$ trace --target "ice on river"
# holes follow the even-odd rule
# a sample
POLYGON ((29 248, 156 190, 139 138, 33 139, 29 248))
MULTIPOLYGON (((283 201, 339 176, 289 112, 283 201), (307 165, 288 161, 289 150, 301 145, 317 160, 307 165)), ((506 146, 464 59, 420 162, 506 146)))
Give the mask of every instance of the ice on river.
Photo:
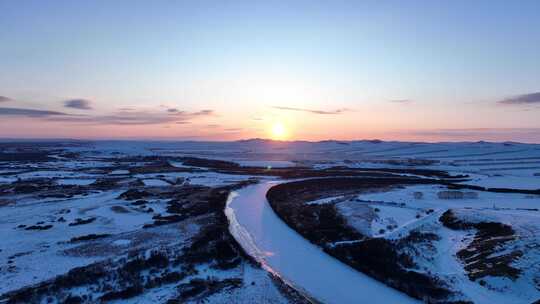
POLYGON ((230 229, 234 236, 249 253, 258 252, 256 258, 266 266, 279 274, 286 281, 290 282, 296 287, 306 292, 311 296, 325 303, 417 303, 419 302, 355 270, 326 254, 318 247, 310 243, 280 220, 270 207, 266 199, 265 194, 272 185, 271 181, 247 187, 237 192, 229 201, 226 212, 230 221, 230 229))

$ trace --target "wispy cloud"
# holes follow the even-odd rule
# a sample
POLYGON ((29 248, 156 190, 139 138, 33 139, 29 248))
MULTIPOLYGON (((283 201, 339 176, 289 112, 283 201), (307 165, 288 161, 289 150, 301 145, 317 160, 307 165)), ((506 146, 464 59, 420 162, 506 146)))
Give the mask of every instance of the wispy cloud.
POLYGON ((43 118, 44 117, 67 116, 68 114, 60 112, 55 111, 43 110, 30 109, 22 108, 9 108, 1 107, 0 110, 0 115, 7 116, 12 116, 35 117, 39 117, 43 118))
POLYGON ((272 108, 280 110, 294 111, 305 112, 314 114, 325 115, 336 115, 351 111, 348 109, 344 108, 333 110, 318 110, 302 108, 289 107, 277 106, 272 106, 272 108))
POLYGON ((47 119, 51 121, 64 122, 68 122, 84 124, 113 125, 149 125, 167 123, 186 124, 191 120, 203 116, 209 116, 215 113, 211 110, 206 110, 195 112, 187 112, 181 111, 171 112, 167 111, 165 112, 137 111, 131 110, 129 111, 121 111, 108 115, 97 115, 93 116, 87 115, 79 115, 77 116, 71 115, 63 117, 52 117, 47 119))
POLYGON ((519 95, 511 97, 498 101, 499 104, 508 105, 523 105, 540 104, 540 92, 533 92, 535 93, 531 93, 519 95))
POLYGON ((414 102, 413 100, 409 99, 398 99, 394 100, 390 100, 389 102, 397 104, 410 104, 414 102))
MULTIPOLYGON (((215 111, 207 109, 193 112, 181 111, 177 109, 174 111, 162 111, 126 109, 117 111, 109 114, 99 115, 73 114, 57 111, 36 109, 20 108, 0 107, 0 116, 21 117, 26 117, 40 119, 45 121, 65 123, 96 125, 148 125, 174 123, 177 124, 188 124, 192 120, 199 119, 206 116, 211 116, 215 115, 215 111)), ((88 103, 72 100, 68 103, 66 100, 65 106, 69 108, 84 109, 92 109, 88 103)))
POLYGON ((215 111, 214 110, 206 109, 205 110, 197 111, 199 112, 194 112, 189 115, 193 116, 210 116, 215 115, 215 111))
POLYGON ((7 102, 12 101, 14 100, 10 98, 5 96, 0 96, 0 102, 7 102))
POLYGON ((224 129, 224 131, 229 132, 239 132, 243 130, 242 128, 226 128, 228 129, 224 129))
POLYGON ((93 109, 91 105, 92 102, 90 100, 82 99, 72 99, 64 101, 64 106, 67 108, 71 108, 81 110, 89 110, 93 109))

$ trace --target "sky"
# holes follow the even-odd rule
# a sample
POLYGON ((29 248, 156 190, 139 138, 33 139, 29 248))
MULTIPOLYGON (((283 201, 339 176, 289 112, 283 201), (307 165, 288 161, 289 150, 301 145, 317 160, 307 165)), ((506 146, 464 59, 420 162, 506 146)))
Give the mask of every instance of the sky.
POLYGON ((251 138, 268 138, 292 140, 340 140, 373 139, 413 141, 505 141, 540 142, 540 1, 414 1, 205 1, 51 1, 0 0, 0 137, 7 138, 154 139, 233 140, 251 138))

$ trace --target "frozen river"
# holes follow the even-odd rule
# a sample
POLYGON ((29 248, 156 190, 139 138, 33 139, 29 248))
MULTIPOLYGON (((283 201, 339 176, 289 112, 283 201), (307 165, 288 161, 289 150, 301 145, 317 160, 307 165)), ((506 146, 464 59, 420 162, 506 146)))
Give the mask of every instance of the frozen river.
POLYGON ((329 256, 318 247, 310 243, 285 224, 272 210, 266 199, 266 193, 276 182, 264 181, 260 183, 244 188, 231 194, 227 203, 226 213, 230 223, 230 231, 246 251, 260 262, 270 271, 274 272, 298 289, 303 291, 312 297, 324 303, 334 303, 338 304, 353 303, 418 303, 420 302, 379 282, 357 271, 329 256))

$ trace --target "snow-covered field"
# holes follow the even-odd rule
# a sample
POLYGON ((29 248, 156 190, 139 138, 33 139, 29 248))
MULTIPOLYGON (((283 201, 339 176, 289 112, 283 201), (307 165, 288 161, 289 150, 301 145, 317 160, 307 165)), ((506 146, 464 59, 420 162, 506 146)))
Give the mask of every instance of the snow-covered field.
MULTIPOLYGON (((453 175, 468 175, 462 184, 519 190, 540 190, 540 145, 513 143, 417 143, 372 141, 280 142, 260 140, 233 142, 189 142, 115 141, 59 143, 55 146, 35 147, 35 151, 48 153, 48 160, 0 161, 0 282, 0 294, 49 280, 74 268, 126 257, 133 249, 142 251, 173 241, 187 244, 203 225, 192 219, 166 224, 183 212, 188 215, 191 209, 171 210, 170 201, 191 202, 192 196, 180 199, 174 195, 199 187, 223 187, 249 180, 253 175, 226 172, 210 168, 184 165, 180 157, 199 157, 234 162, 243 168, 260 167, 267 169, 308 167, 321 170, 334 167, 394 169, 425 169, 446 171, 453 175), (127 190, 135 190, 134 199, 121 196, 127 190), (143 196, 144 192, 152 192, 154 196, 143 196), (163 165, 161 158, 170 160, 163 165)), ((307 205, 333 204, 349 225, 366 236, 398 241, 414 232, 437 234, 437 240, 409 245, 419 269, 440 276, 466 299, 476 303, 532 303, 540 298, 540 195, 461 190, 459 195, 440 185, 417 185, 359 194, 336 195, 306 202, 307 205), (516 256, 509 265, 519 271, 518 277, 486 276, 471 281, 459 252, 472 246, 478 229, 449 229, 438 220, 449 209, 464 220, 499 223, 513 227, 513 239, 498 245, 489 258, 511 253, 516 256)), ((363 275, 339 262, 302 238, 277 218, 263 198, 267 183, 236 191, 240 195, 230 203, 240 225, 248 231, 243 236, 257 248, 246 250, 268 265, 266 271, 250 264, 224 271, 197 266, 198 277, 239 278, 256 284, 208 295, 203 299, 209 303, 286 303, 290 301, 267 274, 267 270, 275 271, 300 291, 325 303, 355 303, 361 301, 392 303, 415 302, 411 298, 363 275)), ((159 287, 129 299, 125 303, 150 303, 163 301, 178 290, 174 284, 159 287)), ((0 153, 17 153, 19 147, 15 146, 0 153)))
MULTIPOLYGON (((370 208, 357 208, 362 214, 354 214, 354 219, 369 219, 368 223, 364 223, 364 227, 370 227, 372 235, 394 239, 406 236, 412 231, 434 233, 441 238, 433 243, 430 251, 418 252, 415 259, 423 270, 437 274, 475 303, 531 303, 540 298, 540 196, 520 194, 481 192, 473 191, 469 198, 441 198, 440 193, 447 190, 440 186, 412 186, 401 189, 364 194, 349 203, 370 208), (463 262, 457 257, 457 253, 471 243, 474 233, 474 229, 463 231, 449 229, 440 223, 439 218, 444 211, 451 209, 469 222, 493 222, 510 225, 517 235, 516 239, 500 248, 499 255, 518 250, 524 254, 510 264, 522 272, 516 280, 498 276, 486 276, 482 280, 470 281, 464 268, 463 262), (364 214, 377 214, 372 219, 364 214), (396 225, 389 229, 392 224, 396 225)), ((352 214, 342 213, 348 217, 352 214)), ((365 228, 361 232, 366 232, 365 228)))
MULTIPOLYGON (((197 216, 178 217, 177 211, 170 211, 172 201, 184 202, 183 196, 192 194, 196 201, 198 193, 210 188, 230 185, 246 180, 252 176, 220 174, 202 168, 192 172, 168 170, 157 173, 131 173, 132 168, 138 169, 155 164, 150 160, 124 160, 128 157, 151 154, 140 149, 136 144, 117 146, 130 153, 94 149, 90 147, 67 148, 68 152, 80 152, 75 158, 52 154, 51 161, 0 162, 0 282, 0 303, 3 296, 37 284, 55 284, 56 278, 69 274, 72 270, 104 264, 114 273, 114 267, 120 267, 134 255, 144 255, 153 250, 172 250, 180 253, 205 229, 213 227, 213 221, 206 219, 201 221, 197 216)), ((226 269, 217 269, 206 264, 194 265, 194 270, 180 270, 186 278, 154 287, 146 287, 143 293, 123 298, 125 303, 148 303, 165 302, 180 295, 185 303, 253 303, 262 300, 269 303, 290 303, 290 299, 266 271, 246 260, 241 260, 237 266, 230 266, 226 269), (201 284, 208 290, 191 298, 178 291, 180 287, 189 289, 201 284), (231 286, 217 289, 210 284, 226 284, 221 282, 233 282, 231 286), (240 289, 235 283, 241 281, 240 289)), ((81 303, 96 303, 87 295, 106 296, 95 288, 122 288, 123 283, 115 287, 107 287, 95 277, 96 286, 66 288, 49 300, 56 297, 59 304, 71 297, 85 296, 81 303)), ((30 300, 26 299, 20 303, 43 302, 36 299, 30 300)), ((182 212, 191 212, 191 207, 183 207, 182 212)), ((193 211, 198 214, 210 211, 205 209, 193 211)))

